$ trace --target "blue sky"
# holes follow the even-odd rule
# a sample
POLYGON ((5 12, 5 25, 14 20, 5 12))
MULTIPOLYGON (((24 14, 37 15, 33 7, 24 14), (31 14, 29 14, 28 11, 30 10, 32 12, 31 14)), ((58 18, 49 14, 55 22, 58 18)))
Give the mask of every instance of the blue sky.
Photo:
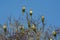
POLYGON ((29 11, 32 7, 33 13, 35 16, 39 16, 44 15, 46 20, 47 25, 53 24, 52 25, 60 26, 60 0, 0 0, 0 24, 4 24, 6 22, 7 18, 7 16, 13 15, 12 16, 13 19, 15 16, 16 20, 19 16, 20 14, 20 17, 22 12, 21 11, 22 6, 25 5, 26 7, 26 11, 30 12, 29 11))

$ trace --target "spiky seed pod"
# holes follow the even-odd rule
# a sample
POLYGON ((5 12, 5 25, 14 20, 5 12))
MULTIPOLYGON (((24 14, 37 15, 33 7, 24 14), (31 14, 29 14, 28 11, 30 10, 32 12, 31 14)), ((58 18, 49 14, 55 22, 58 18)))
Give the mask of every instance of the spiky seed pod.
POLYGON ((32 12, 34 11, 30 10, 30 16, 32 16, 32 12))
POLYGON ((55 38, 56 36, 56 31, 53 31, 53 34, 55 38))
POLYGON ((36 27, 33 23, 32 25, 32 28, 35 33, 36 31, 36 27))
POLYGON ((42 23, 44 23, 44 19, 45 19, 43 15, 41 19, 42 21, 42 23))
POLYGON ((3 25, 4 32, 6 32, 7 31, 6 24, 3 25))
POLYGON ((22 12, 24 13, 26 8, 25 7, 24 5, 22 8, 22 12))

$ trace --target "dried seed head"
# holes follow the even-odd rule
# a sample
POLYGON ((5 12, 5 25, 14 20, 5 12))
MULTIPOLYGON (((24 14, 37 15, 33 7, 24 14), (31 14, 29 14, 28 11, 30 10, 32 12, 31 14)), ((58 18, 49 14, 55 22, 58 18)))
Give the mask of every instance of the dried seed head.
POLYGON ((51 37, 49 40, 53 40, 51 37))
POLYGON ((41 19, 42 19, 42 22, 44 22, 44 18, 45 19, 43 15, 41 19))
POLYGON ((42 16, 42 19, 44 19, 44 16, 42 16))
POLYGON ((25 7, 24 5, 22 8, 22 12, 24 13, 26 8, 25 7))
POLYGON ((6 24, 3 25, 4 31, 5 33, 7 29, 6 28, 6 24))
POLYGON ((32 16, 32 12, 34 11, 30 10, 30 16, 32 16))
POLYGON ((56 31, 53 31, 53 35, 56 36, 56 31))
POLYGON ((6 24, 5 25, 4 23, 3 28, 6 28, 6 24))
POLYGON ((33 23, 32 25, 32 29, 36 29, 35 25, 33 23))
POLYGON ((20 27, 21 30, 25 28, 24 27, 22 24, 20 27))
POLYGON ((36 31, 36 27, 33 23, 32 25, 32 28, 35 33, 36 31))

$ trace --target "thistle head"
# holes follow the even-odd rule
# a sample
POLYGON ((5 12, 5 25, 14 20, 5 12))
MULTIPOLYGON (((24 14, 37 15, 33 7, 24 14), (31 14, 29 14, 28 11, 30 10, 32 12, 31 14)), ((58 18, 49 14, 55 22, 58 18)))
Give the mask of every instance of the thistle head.
POLYGON ((4 31, 5 33, 7 29, 5 28, 7 27, 5 23, 3 26, 4 31))
POLYGON ((56 31, 53 31, 53 34, 56 38, 56 31))
POLYGON ((33 12, 31 8, 30 10, 30 15, 31 17, 33 12))
POLYGON ((51 37, 49 40, 53 40, 51 37))
POLYGON ((43 15, 41 18, 42 22, 44 22, 44 18, 45 19, 43 15))
POLYGON ((22 8, 22 12, 24 13, 26 8, 25 7, 24 5, 22 8))
POLYGON ((34 29, 32 30, 36 32, 36 27, 33 23, 31 28, 34 29))

